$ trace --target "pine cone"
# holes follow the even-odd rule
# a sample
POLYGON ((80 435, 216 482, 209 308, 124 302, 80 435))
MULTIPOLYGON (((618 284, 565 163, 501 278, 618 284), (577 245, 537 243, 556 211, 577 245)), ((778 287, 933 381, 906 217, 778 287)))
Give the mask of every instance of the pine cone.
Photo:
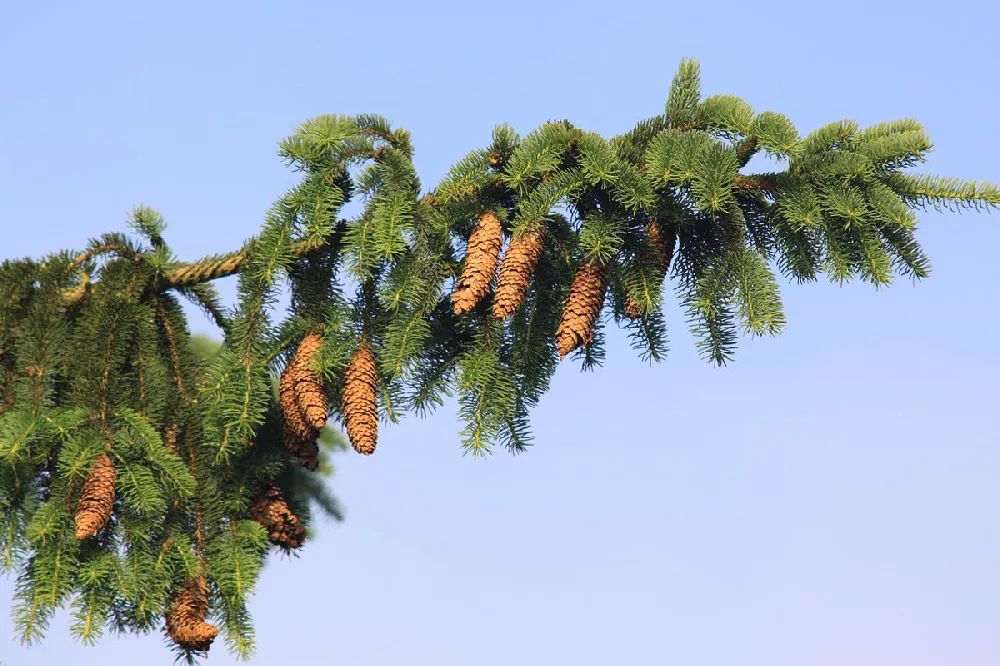
POLYGON ((378 378, 375 361, 370 348, 364 343, 354 354, 345 372, 343 394, 343 403, 344 421, 348 436, 355 450, 365 455, 371 455, 377 446, 378 414, 377 396, 378 378))
POLYGON ((633 299, 630 295, 626 294, 625 312, 629 319, 635 320, 641 318, 645 313, 645 304, 639 301, 633 299))
POLYGON ((522 302, 529 288, 531 279, 535 271, 544 246, 545 226, 538 222, 525 229, 512 239, 500 265, 493 307, 493 314, 496 318, 505 319, 515 312, 522 302))
POLYGON ((301 342, 295 356, 281 374, 281 378, 278 384, 278 398, 281 403, 281 411, 287 423, 300 439, 311 439, 315 437, 314 431, 326 425, 326 417, 330 410, 330 404, 326 394, 326 387, 321 376, 309 367, 315 354, 323 343, 323 339, 314 333, 310 333, 301 342))
POLYGON ((178 646, 190 651, 207 651, 219 632, 218 628, 205 622, 208 610, 208 589, 204 576, 197 579, 189 579, 184 584, 184 590, 176 596, 166 617, 166 629, 169 636, 178 646))
POLYGON ((315 471, 319 465, 319 446, 317 441, 318 435, 318 430, 310 437, 303 438, 292 432, 286 422, 285 426, 284 441, 287 450, 299 461, 301 466, 311 471, 315 471))
MULTIPOLYGON (((653 220, 645 228, 649 251, 653 252, 659 268, 661 279, 665 278, 673 256, 675 241, 675 233, 671 230, 665 231, 653 220)), ((626 295, 626 315, 633 320, 642 317, 645 313, 645 304, 635 301, 626 295)))
POLYGON ((462 314, 474 308, 488 293, 491 280, 495 274, 503 241, 502 226, 498 217, 492 211, 486 211, 480 217, 468 241, 467 250, 462 274, 456 288, 451 297, 456 314, 462 314))
POLYGON ((294 364, 290 364, 282 373, 279 382, 279 401, 281 409, 282 418, 285 425, 286 432, 289 432, 302 439, 309 439, 315 437, 317 429, 307 422, 299 407, 294 388, 296 371, 294 364))
MULTIPOLYGON (((291 361, 282 373, 279 382, 279 400, 281 411, 285 445, 288 451, 298 459, 301 465, 311 471, 317 469, 319 448, 317 443, 318 429, 306 420, 299 403, 296 388, 303 373, 299 363, 301 353, 297 353, 295 358, 291 361)), ((301 344, 298 352, 302 351, 301 344)))
POLYGON ((81 490, 79 502, 75 516, 75 535, 77 540, 83 540, 94 536, 109 523, 112 512, 115 495, 116 472, 109 455, 104 453, 94 461, 81 490))
POLYGON ((608 273, 607 268, 594 259, 585 259, 577 268, 556 334, 557 344, 561 359, 576 348, 589 344, 593 337, 593 329, 603 304, 608 284, 608 273))
POLYGON ((287 551, 301 546, 305 537, 305 528, 294 513, 289 508, 278 487, 268 481, 260 490, 254 500, 249 513, 253 519, 265 528, 271 543, 275 544, 287 551))
POLYGON ((673 255, 676 237, 675 232, 671 229, 666 230, 661 229, 658 223, 654 221, 646 225, 646 235, 651 245, 656 250, 656 255, 661 273, 666 275, 673 255))
POLYGON ((329 401, 322 376, 310 367, 313 358, 322 345, 322 337, 312 332, 302 340, 299 346, 293 363, 296 367, 294 390, 296 401, 305 421, 317 429, 322 428, 326 423, 329 410, 329 401))

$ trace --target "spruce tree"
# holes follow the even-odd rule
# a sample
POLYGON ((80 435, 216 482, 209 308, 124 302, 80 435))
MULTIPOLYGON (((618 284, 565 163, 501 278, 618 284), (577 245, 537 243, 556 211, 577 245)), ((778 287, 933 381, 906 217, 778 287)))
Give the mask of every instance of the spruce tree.
POLYGON ((322 479, 338 441, 326 419, 341 422, 354 450, 375 453, 379 427, 410 412, 425 415, 452 395, 459 401, 464 451, 483 456, 499 445, 519 453, 531 442, 528 418, 564 357, 587 369, 602 363, 606 324, 621 326, 642 358, 659 361, 667 350, 662 300, 669 284, 683 306, 703 357, 720 365, 732 360, 739 335, 775 335, 785 325, 777 274, 795 282, 859 280, 881 288, 896 276, 927 277, 930 265, 916 238, 917 209, 987 210, 1000 207, 1000 189, 995 185, 907 172, 926 159, 932 144, 917 120, 904 119, 862 128, 852 121, 833 122, 802 137, 789 119, 725 94, 702 99, 697 62, 682 60, 662 112, 609 139, 562 120, 547 123, 523 137, 506 125, 496 127, 488 144, 460 159, 436 187, 424 193, 416 172, 410 135, 377 116, 319 115, 280 142, 280 155, 302 178, 272 204, 259 234, 231 253, 183 263, 166 245, 164 218, 146 206, 134 210, 131 235, 108 232, 80 251, 61 251, 39 259, 6 260, 0 269, 0 568, 16 577, 14 624, 24 643, 41 639, 55 610, 69 605, 74 636, 91 644, 106 630, 129 633, 163 631, 180 656, 192 660, 206 653, 218 633, 240 657, 252 654, 255 639, 246 603, 268 554, 293 552, 308 540, 312 507, 341 515, 322 479), (218 350, 191 336, 180 299, 192 301, 213 317, 225 339, 218 350), (221 304, 211 281, 238 274, 238 300, 232 309, 221 304), (746 167, 757 154, 771 157, 778 170, 752 174, 746 167), (363 203, 358 215, 344 220, 340 212, 353 199, 363 203), (279 312, 275 299, 287 287, 291 305, 279 312))

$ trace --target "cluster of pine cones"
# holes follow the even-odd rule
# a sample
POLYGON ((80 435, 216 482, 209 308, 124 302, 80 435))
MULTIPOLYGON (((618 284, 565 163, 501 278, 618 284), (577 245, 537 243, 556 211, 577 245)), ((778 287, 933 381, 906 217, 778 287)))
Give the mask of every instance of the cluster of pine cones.
MULTIPOLYGON (((279 393, 285 445, 304 467, 314 471, 318 466, 318 436, 327 419, 329 404, 324 379, 310 366, 323 341, 317 334, 310 334, 301 341, 294 358, 280 377, 279 393)), ((375 395, 377 376, 371 350, 362 346, 355 355, 347 374, 344 397, 347 426, 354 447, 365 453, 374 452, 377 423, 377 404, 375 395)), ((187 580, 181 592, 175 596, 166 615, 166 633, 178 646, 191 651, 207 651, 219 632, 218 628, 206 622, 209 606, 209 589, 204 576, 187 580)), ((105 452, 93 462, 81 489, 75 516, 75 536, 79 541, 95 537, 109 524, 113 513, 117 475, 111 456, 105 452)), ((305 527, 289 506, 281 491, 274 483, 264 482, 250 503, 250 517, 264 527, 271 542, 286 551, 299 548, 305 540, 305 527)), ((178 431, 177 427, 167 427, 164 433, 165 446, 176 453, 178 431)))
POLYGON ((279 399, 283 422, 284 438, 287 449, 299 460, 301 465, 312 471, 318 467, 318 447, 317 440, 320 430, 326 423, 329 406, 325 385, 321 376, 310 367, 314 356, 322 344, 322 340, 317 334, 309 334, 302 340, 294 357, 281 375, 279 385, 279 399))
MULTIPOLYGON (((492 310, 493 316, 504 320, 520 307, 542 254, 546 229, 541 223, 530 225, 513 238, 500 262, 504 231, 497 215, 489 210, 481 215, 469 239, 463 271, 451 299, 457 315, 473 310, 489 293, 493 277, 497 276, 492 310)), ((317 333, 311 333, 302 339, 293 358, 280 377, 279 394, 285 447, 310 472, 318 468, 318 434, 326 423, 330 407, 326 383, 312 365, 324 341, 317 333)), ((378 431, 378 372, 372 350, 364 341, 355 351, 344 373, 342 404, 345 428, 353 449, 368 456, 375 451, 378 431)), ((590 257, 577 267, 556 333, 556 345, 562 359, 576 348, 589 344, 607 292, 609 267, 590 257)), ((220 630, 205 621, 208 609, 208 587, 204 577, 187 580, 183 591, 175 597, 166 618, 167 633, 176 644, 191 651, 206 651, 220 630)), ((82 487, 75 517, 75 534, 78 541, 94 537, 108 524, 112 516, 115 497, 116 471, 111 457, 106 452, 95 460, 82 487)), ((277 486, 267 481, 262 485, 251 503, 250 516, 267 530, 269 541, 287 551, 299 548, 305 539, 305 527, 293 512, 277 486)), ((669 267, 674 242, 653 222, 646 229, 649 250, 656 253, 663 275, 669 267)), ((633 319, 643 315, 641 304, 626 302, 626 313, 633 319)), ((167 429, 166 438, 169 448, 176 448, 176 429, 167 429)))
MULTIPOLYGON (((168 635, 178 646, 191 651, 207 651, 219 632, 218 628, 205 621, 209 607, 207 582, 203 576, 185 581, 183 590, 174 598, 166 615, 165 627, 168 635)), ((117 474, 109 453, 103 453, 93 463, 81 489, 79 501, 75 514, 75 536, 78 541, 94 537, 109 524, 113 512, 117 474)), ((301 546, 305 536, 305 528, 289 507, 276 486, 268 483, 262 486, 251 506, 251 517, 267 530, 269 540, 287 551, 301 546)), ((168 446, 174 446, 176 433, 167 431, 168 446)))
MULTIPOLYGON (((166 629, 169 636, 178 646, 191 651, 207 651, 220 629, 204 621, 208 611, 208 590, 205 577, 187 580, 182 592, 175 597, 166 616, 166 629)), ((116 470, 109 454, 105 452, 95 460, 82 487, 75 517, 75 535, 77 540, 83 540, 96 536, 110 522, 115 499, 116 470)), ((285 504, 279 493, 276 499, 278 504, 285 504)), ((297 519, 292 515, 293 522, 297 523, 297 519)), ((271 508, 268 515, 276 511, 271 508)), ((301 533, 297 536, 301 543, 301 533)))
MULTIPOLYGON (((319 335, 311 333, 302 340, 293 359, 282 374, 279 385, 279 396, 284 424, 285 442, 288 449, 306 469, 314 470, 318 464, 318 446, 316 442, 320 429, 325 425, 329 410, 327 388, 321 375, 312 368, 313 361, 323 342, 319 335)), ((344 373, 342 405, 344 416, 344 425, 353 448, 360 453, 370 456, 375 450, 377 441, 378 413, 377 399, 378 375, 375 359, 370 347, 364 341, 354 353, 344 373)))
MULTIPOLYGON (((532 224, 513 237, 501 262, 500 255, 503 239, 502 225, 494 212, 486 211, 480 217, 469 238, 462 275, 451 297, 456 315, 474 309, 489 292, 494 275, 497 279, 492 311, 495 318, 505 319, 517 310, 526 294, 542 253, 545 237, 545 227, 540 223, 532 224)), ((577 268, 556 334, 557 347, 562 359, 576 348, 589 344, 607 292, 610 268, 595 258, 586 258, 577 268)), ((655 252, 662 275, 666 274, 673 253, 674 237, 663 232, 654 221, 646 227, 648 251, 655 252)), ((629 299, 626 305, 626 314, 635 320, 644 314, 644 306, 629 299)))

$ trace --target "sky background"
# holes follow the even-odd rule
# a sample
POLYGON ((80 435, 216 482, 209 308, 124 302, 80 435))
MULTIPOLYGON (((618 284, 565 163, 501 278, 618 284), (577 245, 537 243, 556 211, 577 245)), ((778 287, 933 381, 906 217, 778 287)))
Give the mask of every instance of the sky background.
MULTIPOLYGON (((275 560, 264 570, 252 608, 258 628, 258 664, 346 664, 357 666, 655 665, 704 666, 995 666, 1000 660, 1000 468, 997 261, 1000 215, 925 213, 919 237, 934 265, 930 279, 877 292, 866 286, 782 285, 789 326, 779 338, 742 342, 735 363, 721 370, 699 359, 678 307, 667 307, 672 350, 665 362, 649 368, 612 334, 605 369, 585 375, 567 361, 533 417, 536 447, 516 459, 502 452, 484 461, 461 456, 454 405, 382 432, 376 456, 340 455, 335 487, 348 513, 344 524, 322 524, 298 560, 275 560)), ((131 207, 146 202, 167 216, 167 240, 183 259, 230 250, 256 231, 271 201, 295 180, 275 156, 277 141, 314 114, 376 112, 411 131, 425 188, 505 120, 524 134, 547 120, 563 118, 610 136, 661 110, 677 63, 684 55, 701 60, 705 94, 728 93, 791 117, 803 134, 830 121, 852 117, 864 125, 905 116, 922 119, 937 147, 922 171, 999 181, 1000 5, 994 2, 728 2, 496 3, 10 2, 0 5, 0 256, 35 256, 60 248, 79 248, 100 232, 123 229, 131 207)), ((25 650, 12 638, 9 579, 0 579, 0 662, 5 666, 168 664, 161 636, 103 640, 95 649, 74 645, 63 612, 42 644, 25 650)), ((233 664, 221 641, 212 650, 208 664, 233 664)), ((210 323, 196 316, 194 330, 210 332, 210 323)))

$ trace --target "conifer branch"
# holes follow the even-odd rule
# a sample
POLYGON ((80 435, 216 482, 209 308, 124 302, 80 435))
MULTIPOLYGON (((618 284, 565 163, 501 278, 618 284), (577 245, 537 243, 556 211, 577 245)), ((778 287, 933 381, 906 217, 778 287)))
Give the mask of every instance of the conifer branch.
MULTIPOLYGON (((165 272, 159 281, 160 288, 164 289, 190 287, 221 278, 237 274, 245 266, 247 258, 247 248, 220 255, 209 255, 193 262, 176 265, 165 272)), ((63 307, 73 307, 83 299, 91 285, 79 285, 63 291, 62 302, 63 307)), ((314 240, 305 240, 291 244, 290 251, 294 257, 302 257, 319 247, 314 240)), ((74 263, 78 264, 97 254, 88 250, 74 258, 74 263)), ((135 256, 141 260, 141 254, 135 256)))
POLYGON ((375 454, 380 422, 396 422, 409 409, 422 416, 456 396, 466 453, 485 456, 499 441, 516 453, 530 444, 529 416, 567 355, 589 370, 604 361, 604 325, 618 324, 642 359, 659 362, 667 351, 663 301, 675 289, 703 357, 720 365, 731 361, 739 335, 776 335, 786 324, 774 267, 799 282, 859 279, 879 288, 899 274, 925 278, 931 266, 915 235, 919 209, 1000 209, 1000 188, 992 184, 908 173, 926 159, 932 143, 918 122, 908 118, 863 128, 853 121, 832 122, 802 138, 789 118, 725 94, 702 99, 699 64, 683 60, 661 112, 608 139, 563 121, 545 123, 522 138, 507 125, 496 126, 486 146, 468 152, 433 189, 422 192, 409 133, 378 116, 323 115, 306 121, 280 143, 279 154, 302 178, 269 208, 260 232, 240 249, 187 263, 175 261, 164 240, 165 220, 150 208, 136 208, 129 223, 136 235, 102 234, 81 251, 0 262, 0 569, 17 573, 14 619, 24 641, 38 640, 57 606, 72 598, 73 634, 88 643, 105 628, 141 634, 163 623, 183 659, 201 656, 218 633, 241 658, 252 653, 255 638, 247 603, 269 549, 297 550, 308 538, 312 503, 340 515, 321 480, 330 448, 318 446, 331 418, 340 418, 353 450, 375 454), (177 295, 192 299, 219 324, 225 341, 212 353, 192 339, 177 295), (220 303, 211 281, 237 274, 237 301, 230 312, 220 303), (775 173, 742 173, 757 153, 783 164, 775 173), (353 197, 361 197, 361 212, 349 220, 338 216, 353 197), (283 286, 292 294, 287 311, 276 307, 283 286))

